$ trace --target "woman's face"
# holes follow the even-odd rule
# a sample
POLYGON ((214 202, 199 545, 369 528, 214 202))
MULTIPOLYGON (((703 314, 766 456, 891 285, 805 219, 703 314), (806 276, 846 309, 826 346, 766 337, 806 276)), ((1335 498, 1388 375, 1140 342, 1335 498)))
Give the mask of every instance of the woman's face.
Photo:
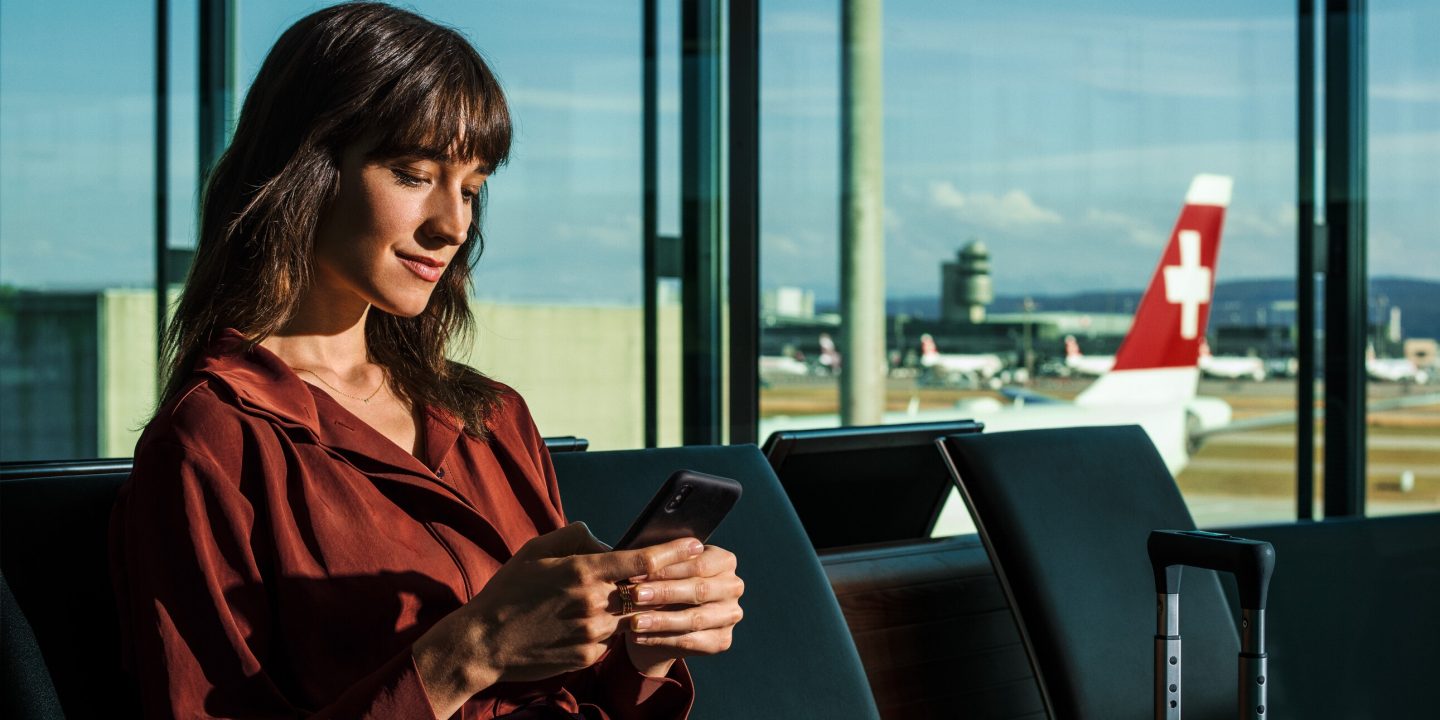
POLYGON ((439 280, 466 239, 478 193, 486 178, 479 163, 462 163, 431 157, 406 157, 379 160, 367 158, 359 148, 351 148, 341 159, 337 194, 320 219, 314 251, 314 289, 335 302, 347 294, 396 316, 410 317, 422 313, 439 280))

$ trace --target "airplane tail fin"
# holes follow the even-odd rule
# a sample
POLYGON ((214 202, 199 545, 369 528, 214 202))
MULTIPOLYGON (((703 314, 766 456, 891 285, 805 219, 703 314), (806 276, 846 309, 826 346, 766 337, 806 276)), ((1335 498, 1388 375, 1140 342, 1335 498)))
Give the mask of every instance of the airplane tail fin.
POLYGON ((1233 183, 1230 177, 1202 174, 1194 177, 1168 243, 1137 310, 1131 327, 1117 352, 1114 367, 1083 392, 1076 401, 1081 404, 1115 404, 1184 401, 1194 398, 1198 376, 1198 363, 1209 314, 1224 215, 1231 198, 1233 183))
POLYGON ((926 333, 921 336, 922 357, 928 359, 932 359, 939 356, 938 348, 933 338, 930 334, 926 333))
POLYGON ((833 371, 838 371, 841 365, 841 356, 834 341, 828 333, 821 333, 819 337, 819 341, 821 348, 820 362, 822 366, 826 367, 833 371))

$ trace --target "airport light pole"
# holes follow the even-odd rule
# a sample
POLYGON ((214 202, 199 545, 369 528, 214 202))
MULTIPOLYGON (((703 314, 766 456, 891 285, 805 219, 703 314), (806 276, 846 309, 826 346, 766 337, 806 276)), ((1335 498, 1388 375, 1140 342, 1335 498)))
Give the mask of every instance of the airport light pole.
POLYGON ((841 83, 841 294, 843 363, 840 384, 841 420, 844 425, 881 423, 885 397, 885 292, 884 275, 883 88, 882 0, 844 0, 842 14, 841 83))

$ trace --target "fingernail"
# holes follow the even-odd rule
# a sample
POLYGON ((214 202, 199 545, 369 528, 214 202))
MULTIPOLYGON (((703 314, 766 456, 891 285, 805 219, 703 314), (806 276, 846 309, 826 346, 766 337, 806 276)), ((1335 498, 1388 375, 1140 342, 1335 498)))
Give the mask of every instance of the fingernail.
POLYGON ((697 541, 687 546, 687 551, 689 555, 693 556, 701 554, 705 547, 697 541))
POLYGON ((633 621, 633 627, 637 630, 644 630, 649 628, 652 623, 652 618, 647 614, 643 614, 635 617, 633 621))
POLYGON ((642 602, 647 602, 654 598, 654 590, 647 587, 640 587, 634 591, 634 596, 637 601, 642 602))

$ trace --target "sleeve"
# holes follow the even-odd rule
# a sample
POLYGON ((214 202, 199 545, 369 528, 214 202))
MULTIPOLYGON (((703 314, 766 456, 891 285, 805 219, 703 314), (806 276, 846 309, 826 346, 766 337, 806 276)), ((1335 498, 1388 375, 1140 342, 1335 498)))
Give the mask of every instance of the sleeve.
POLYGON ((223 463, 173 442, 141 443, 131 478, 120 494, 111 519, 111 570, 119 609, 126 666, 139 682, 146 718, 270 718, 275 717, 435 719, 408 647, 321 709, 303 707, 285 691, 286 681, 267 672, 266 661, 272 629, 263 569, 268 542, 256 539, 257 512, 241 491, 237 471, 227 472, 223 463))
MULTIPOLYGON (((618 644, 595 665, 571 675, 566 687, 582 706, 587 705, 611 720, 667 720, 687 717, 694 698, 693 681, 683 660, 677 660, 666 677, 658 678, 648 676, 633 668, 622 646, 618 644)), ((521 430, 534 460, 534 466, 541 470, 552 503, 561 518, 561 523, 566 522, 557 478, 549 452, 539 431, 522 400, 516 394, 513 399, 520 406, 519 421, 523 424, 521 430)))

